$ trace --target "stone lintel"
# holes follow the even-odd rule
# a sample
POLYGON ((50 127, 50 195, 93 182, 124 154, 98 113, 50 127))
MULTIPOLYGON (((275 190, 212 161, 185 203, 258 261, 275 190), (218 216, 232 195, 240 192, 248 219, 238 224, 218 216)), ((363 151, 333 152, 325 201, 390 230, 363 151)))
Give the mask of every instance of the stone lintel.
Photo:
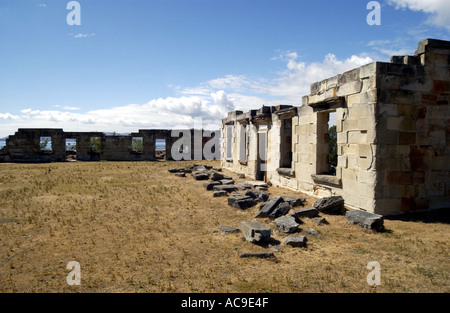
POLYGON ((316 184, 329 185, 336 187, 342 187, 342 181, 338 177, 330 175, 311 175, 311 176, 313 180, 316 184))

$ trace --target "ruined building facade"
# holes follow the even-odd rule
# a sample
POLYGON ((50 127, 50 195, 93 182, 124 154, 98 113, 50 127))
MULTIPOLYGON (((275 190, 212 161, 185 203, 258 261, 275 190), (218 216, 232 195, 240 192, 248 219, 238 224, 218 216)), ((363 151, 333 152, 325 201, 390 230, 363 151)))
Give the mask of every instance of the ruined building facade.
POLYGON ((301 107, 289 106, 264 107, 249 112, 233 111, 222 122, 222 167, 235 172, 244 173, 251 178, 268 181, 276 186, 285 187, 319 197, 335 195, 342 195, 347 207, 385 215, 420 210, 450 207, 450 65, 450 41, 428 39, 420 42, 414 56, 393 56, 390 63, 374 62, 313 84, 309 95, 303 97, 301 107), (336 124, 337 144, 337 165, 331 169, 329 162, 329 137, 330 115, 336 124))

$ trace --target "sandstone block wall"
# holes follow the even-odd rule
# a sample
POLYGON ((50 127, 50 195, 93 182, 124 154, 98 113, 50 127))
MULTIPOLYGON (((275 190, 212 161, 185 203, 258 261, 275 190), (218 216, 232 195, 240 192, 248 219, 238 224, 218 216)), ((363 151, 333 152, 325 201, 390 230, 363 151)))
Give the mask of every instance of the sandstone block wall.
POLYGON ((374 62, 339 75, 312 84, 310 94, 302 98, 302 105, 296 109, 288 106, 266 107, 246 113, 240 111, 230 112, 227 118, 222 121, 222 164, 224 168, 245 173, 251 178, 269 180, 275 185, 301 191, 318 197, 334 195, 342 195, 348 207, 381 214, 393 214, 411 211, 450 207, 450 155, 449 151, 450 131, 450 42, 428 39, 421 42, 414 56, 393 56, 390 63, 374 62), (328 130, 331 114, 335 114, 337 137, 337 163, 334 176, 330 170, 328 149, 329 145, 328 130), (238 152, 242 136, 235 135, 243 119, 249 126, 248 149, 248 163, 238 162, 238 152), (268 156, 262 170, 259 157, 261 146, 260 134, 266 130, 267 136, 264 154, 268 156), (286 152, 291 149, 291 167, 286 163, 286 152), (291 137, 285 135, 286 125, 291 125, 291 137), (287 118, 291 120, 287 124, 282 121, 287 118), (287 145, 285 140, 291 140, 287 145))

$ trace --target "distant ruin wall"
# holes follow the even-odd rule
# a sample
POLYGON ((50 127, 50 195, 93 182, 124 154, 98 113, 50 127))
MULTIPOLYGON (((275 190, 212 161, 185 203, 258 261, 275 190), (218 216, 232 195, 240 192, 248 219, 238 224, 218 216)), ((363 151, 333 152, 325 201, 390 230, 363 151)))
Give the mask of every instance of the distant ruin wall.
POLYGON ((216 153, 203 154, 205 146, 220 149, 218 141, 219 131, 208 131, 191 129, 178 131, 166 130, 140 130, 129 135, 110 135, 100 132, 65 132, 61 129, 20 129, 6 140, 6 145, 0 152, 0 162, 29 163, 60 162, 66 161, 67 154, 75 154, 77 161, 153 161, 157 159, 156 146, 156 140, 165 140, 165 160, 173 160, 172 149, 176 143, 182 141, 184 145, 183 156, 176 155, 176 160, 201 160, 213 155, 221 155, 216 153), (66 139, 76 140, 76 152, 66 151, 66 139), (141 149, 137 150, 133 146, 133 142, 137 138, 142 144, 141 149), (49 140, 48 147, 42 147, 44 138, 49 140), (98 143, 94 150, 92 142, 98 143))

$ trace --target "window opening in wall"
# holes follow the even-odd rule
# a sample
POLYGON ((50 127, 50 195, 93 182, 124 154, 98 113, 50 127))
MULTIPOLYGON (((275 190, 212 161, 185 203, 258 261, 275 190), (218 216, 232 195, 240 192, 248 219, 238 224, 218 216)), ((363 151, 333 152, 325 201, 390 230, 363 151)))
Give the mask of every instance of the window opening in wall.
POLYGON ((76 160, 76 152, 77 146, 76 139, 71 139, 67 138, 65 141, 65 145, 66 159, 68 161, 76 160))
POLYGON ((336 112, 330 112, 330 114, 328 126, 328 143, 329 159, 329 163, 330 175, 336 175, 337 159, 337 139, 336 118, 336 112))
POLYGON ((226 128, 226 146, 227 144, 226 153, 226 160, 228 161, 232 161, 233 157, 233 126, 231 125, 227 125, 226 128))
POLYGON ((101 152, 101 138, 99 137, 91 137, 90 140, 90 145, 91 153, 96 154, 100 154, 101 152))
POLYGON ((318 113, 317 144, 317 174, 322 175, 336 175, 337 157, 337 143, 336 120, 336 111, 330 111, 328 112, 322 112, 318 113))
POLYGON ((132 140, 132 148, 133 152, 138 153, 143 153, 143 137, 133 137, 132 140))
POLYGON ((258 155, 257 162, 256 179, 259 180, 266 181, 267 179, 267 153, 268 135, 267 137, 268 127, 265 125, 260 125, 258 131, 258 143, 257 141, 258 147, 258 155))
POLYGON ((51 137, 40 137, 40 151, 46 153, 51 153, 52 151, 52 141, 51 137))
POLYGON ((292 118, 281 119, 281 127, 280 154, 280 168, 291 168, 292 166, 292 118))
POLYGON ((249 126, 247 125, 240 125, 240 132, 239 151, 239 162, 243 165, 247 165, 248 151, 248 143, 249 133, 248 135, 249 126))
POLYGON ((158 159, 165 159, 166 157, 166 140, 164 139, 156 139, 155 142, 155 158, 158 159))

